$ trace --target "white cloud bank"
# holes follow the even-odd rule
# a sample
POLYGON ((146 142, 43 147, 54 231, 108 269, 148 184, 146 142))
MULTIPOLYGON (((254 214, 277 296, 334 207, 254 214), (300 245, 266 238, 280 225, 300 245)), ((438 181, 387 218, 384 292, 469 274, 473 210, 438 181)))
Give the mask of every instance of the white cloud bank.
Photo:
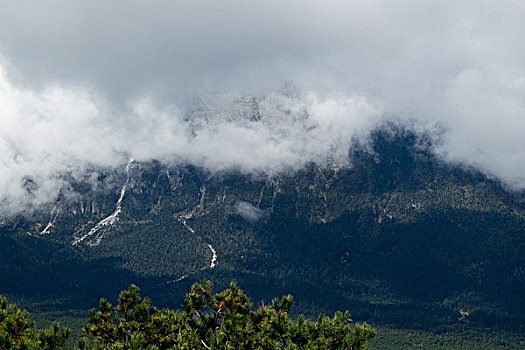
POLYGON ((525 189, 525 45, 521 35, 525 30, 525 3, 518 1, 423 1, 293 0, 277 2, 263 1, 141 1, 113 2, 56 0, 38 3, 21 0, 16 2, 0 2, 0 51, 3 55, 0 78, 0 199, 3 207, 47 201, 58 191, 60 174, 67 172, 83 176, 90 164, 105 166, 122 163, 127 156, 143 159, 157 158, 172 161, 187 161, 213 169, 237 168, 247 172, 275 172, 287 168, 297 169, 309 161, 344 162, 352 137, 366 142, 369 131, 387 118, 416 121, 429 131, 437 125, 445 130, 437 153, 447 160, 476 167, 518 189, 525 189), (304 94, 271 92, 289 78, 297 82, 304 94), (258 96, 259 121, 249 120, 253 101, 238 96, 258 96), (21 185, 29 175, 39 185, 29 194, 21 185))
POLYGON ((193 102, 191 109, 180 110, 175 106, 156 106, 151 100, 142 99, 129 106, 124 112, 114 113, 104 103, 82 90, 54 86, 38 92, 15 88, 0 70, 0 200, 4 211, 11 212, 15 206, 22 209, 52 200, 64 184, 63 174, 79 178, 87 177, 91 168, 118 166, 131 157, 139 161, 157 159, 173 163, 189 163, 217 171, 234 169, 246 173, 273 174, 283 171, 299 169, 309 162, 342 165, 346 163, 351 142, 366 142, 369 133, 380 119, 380 113, 361 97, 319 99, 312 93, 295 97, 284 93, 274 93, 263 96, 256 100, 250 97, 223 95, 206 95, 193 102), (25 186, 29 177, 34 186, 25 186))

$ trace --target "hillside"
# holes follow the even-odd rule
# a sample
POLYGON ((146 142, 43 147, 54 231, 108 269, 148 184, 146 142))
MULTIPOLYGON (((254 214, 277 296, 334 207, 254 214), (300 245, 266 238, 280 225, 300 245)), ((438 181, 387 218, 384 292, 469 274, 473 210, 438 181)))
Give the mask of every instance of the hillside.
POLYGON ((270 300, 274 295, 293 294, 298 301, 297 312, 313 315, 348 309, 356 321, 366 321, 391 333, 424 332, 435 334, 482 334, 481 344, 505 332, 516 342, 523 341, 525 301, 525 205, 520 194, 509 192, 499 183, 475 171, 443 163, 434 156, 428 141, 408 131, 391 128, 376 131, 372 137, 373 150, 358 149, 350 154, 348 166, 322 168, 313 164, 299 172, 269 177, 242 174, 238 171, 214 173, 192 166, 167 165, 156 161, 144 163, 131 160, 125 169, 115 170, 101 169, 97 180, 71 181, 55 203, 31 213, 8 218, 0 226, 0 244, 4 248, 0 258, 0 293, 20 302, 31 311, 70 319, 96 305, 99 297, 116 295, 131 283, 138 285, 161 306, 177 306, 192 283, 208 278, 222 289, 232 278, 255 300, 270 300))

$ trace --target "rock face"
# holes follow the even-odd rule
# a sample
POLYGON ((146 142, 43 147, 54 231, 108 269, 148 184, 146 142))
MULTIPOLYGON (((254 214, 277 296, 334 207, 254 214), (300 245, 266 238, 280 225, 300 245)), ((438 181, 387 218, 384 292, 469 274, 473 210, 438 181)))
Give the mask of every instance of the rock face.
POLYGON ((485 326, 495 330, 503 324, 517 330, 524 324, 525 298, 525 269, 523 255, 525 244, 525 208, 518 196, 507 192, 497 183, 479 174, 447 166, 436 160, 428 150, 418 146, 411 135, 400 137, 379 133, 374 136, 375 150, 353 152, 348 168, 322 168, 313 164, 297 173, 270 177, 257 177, 234 173, 212 173, 192 166, 168 165, 157 162, 130 162, 124 170, 109 171, 96 189, 80 184, 71 184, 72 188, 83 189, 31 214, 5 219, 0 226, 0 238, 9 251, 0 257, 0 280, 10 281, 0 286, 0 293, 31 296, 51 300, 78 296, 79 307, 92 307, 81 302, 90 296, 110 295, 132 282, 141 284, 147 295, 175 306, 190 283, 206 278, 222 286, 233 279, 257 299, 290 292, 305 303, 298 306, 298 311, 314 314, 349 308, 356 319, 400 326, 435 328, 457 326, 485 326))

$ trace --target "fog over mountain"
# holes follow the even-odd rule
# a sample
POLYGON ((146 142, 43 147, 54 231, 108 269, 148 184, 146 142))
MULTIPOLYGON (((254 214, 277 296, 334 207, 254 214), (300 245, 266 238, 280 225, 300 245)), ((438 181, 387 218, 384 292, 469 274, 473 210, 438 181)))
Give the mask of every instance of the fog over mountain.
POLYGON ((322 1, 253 2, 236 0, 222 1, 147 1, 110 2, 94 1, 0 2, 0 198, 3 214, 53 200, 63 185, 63 174, 89 178, 96 175, 96 167, 121 166, 131 157, 140 160, 158 159, 177 163, 188 162, 214 171, 235 169, 245 173, 270 174, 299 169, 310 161, 344 167, 350 147, 367 145, 370 131, 388 121, 405 124, 436 139, 435 152, 447 161, 473 166, 517 189, 525 189, 525 46, 522 39, 525 5, 518 1, 322 1))

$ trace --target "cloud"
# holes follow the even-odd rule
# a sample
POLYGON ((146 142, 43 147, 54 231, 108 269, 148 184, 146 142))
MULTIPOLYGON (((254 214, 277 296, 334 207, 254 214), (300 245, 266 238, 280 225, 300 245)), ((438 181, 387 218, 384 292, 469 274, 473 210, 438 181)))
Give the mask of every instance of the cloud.
POLYGON ((268 214, 267 210, 261 209, 247 202, 243 201, 238 201, 235 206, 235 212, 244 219, 250 223, 254 223, 267 216, 268 214))
POLYGON ((215 170, 239 169, 244 172, 275 172, 298 169, 309 161, 344 163, 352 140, 366 144, 370 130, 389 118, 418 125, 422 132, 443 131, 436 153, 448 161, 475 167, 517 189, 525 189, 525 46, 521 37, 525 4, 518 1, 426 1, 290 0, 277 3, 233 0, 178 2, 163 0, 152 3, 134 0, 122 4, 82 0, 78 1, 52 0, 41 4, 22 0, 0 4, 0 70, 0 199, 3 207, 30 206, 50 200, 62 185, 60 178, 66 172, 81 177, 93 166, 119 166, 130 156, 143 160, 155 158, 172 162, 188 162, 215 170), (30 192, 23 185, 29 177, 37 184, 30 192), (285 82, 293 79, 302 93, 285 82))
POLYGON ((2 128, 0 132, 0 200, 3 213, 29 208, 54 200, 61 188, 66 185, 65 176, 81 179, 92 177, 90 173, 102 168, 121 166, 131 157, 141 162, 156 159, 175 164, 189 163, 216 171, 238 170, 244 173, 274 175, 280 172, 300 169, 308 162, 340 166, 346 164, 351 142, 366 143, 368 134, 380 120, 380 113, 362 97, 332 98, 321 100, 313 93, 301 95, 279 92, 258 96, 204 94, 194 101, 190 108, 180 108, 174 105, 158 105, 150 99, 144 98, 133 102, 122 112, 116 113, 101 99, 83 89, 67 86, 51 86, 39 91, 14 87, 0 69, 0 116, 2 128), (26 185, 28 180, 34 185, 29 192, 26 185))

